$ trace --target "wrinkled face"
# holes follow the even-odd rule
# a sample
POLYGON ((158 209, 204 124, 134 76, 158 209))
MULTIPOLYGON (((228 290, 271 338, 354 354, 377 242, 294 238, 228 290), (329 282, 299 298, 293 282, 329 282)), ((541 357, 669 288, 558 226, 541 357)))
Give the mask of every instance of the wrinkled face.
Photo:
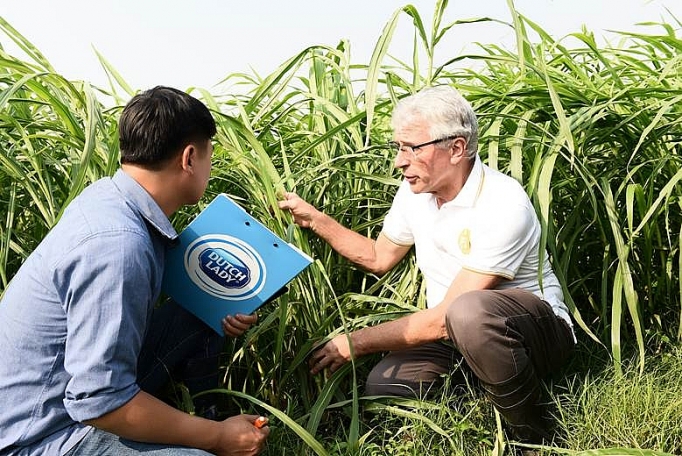
POLYGON ((449 175, 451 167, 451 155, 443 143, 431 144, 414 149, 405 146, 413 146, 425 143, 439 138, 432 138, 426 121, 416 118, 402 125, 398 126, 394 132, 394 139, 401 147, 395 158, 394 166, 402 171, 404 179, 410 184, 411 190, 415 193, 432 193, 439 196, 445 192, 450 185, 449 175))

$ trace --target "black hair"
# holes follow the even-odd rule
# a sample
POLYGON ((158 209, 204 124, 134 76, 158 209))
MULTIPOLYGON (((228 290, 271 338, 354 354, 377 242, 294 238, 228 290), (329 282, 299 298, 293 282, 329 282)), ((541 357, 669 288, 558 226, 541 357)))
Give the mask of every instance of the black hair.
POLYGON ((133 96, 124 108, 119 121, 119 140, 121 155, 121 163, 135 164, 156 170, 178 153, 188 144, 194 141, 209 140, 216 134, 216 124, 209 110, 201 101, 182 91, 170 87, 158 86, 133 96))

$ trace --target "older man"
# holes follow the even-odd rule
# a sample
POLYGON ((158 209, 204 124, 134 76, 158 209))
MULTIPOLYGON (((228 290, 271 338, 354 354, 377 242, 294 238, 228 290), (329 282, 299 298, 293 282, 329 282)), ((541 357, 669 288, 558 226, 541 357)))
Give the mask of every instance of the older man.
POLYGON ((552 439, 551 426, 541 402, 541 377, 560 368, 570 354, 575 340, 569 313, 564 303, 561 288, 545 255, 540 256, 540 227, 533 206, 517 181, 484 165, 477 154, 478 130, 476 117, 469 103, 453 88, 443 86, 425 89, 400 101, 393 113, 395 164, 404 177, 376 240, 349 230, 293 193, 287 193, 279 207, 292 213, 297 224, 311 229, 343 256, 367 270, 380 275, 391 269, 415 246, 417 264, 426 281, 428 308, 399 319, 335 337, 311 356, 311 371, 335 370, 351 359, 351 346, 354 357, 377 352, 389 352, 372 370, 366 382, 366 395, 420 395, 463 357, 518 439, 533 442, 552 439))

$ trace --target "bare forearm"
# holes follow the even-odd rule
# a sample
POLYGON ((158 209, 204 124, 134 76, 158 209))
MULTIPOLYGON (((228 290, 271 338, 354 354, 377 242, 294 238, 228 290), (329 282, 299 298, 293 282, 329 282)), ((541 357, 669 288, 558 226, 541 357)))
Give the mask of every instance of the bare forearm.
POLYGON ((91 420, 86 423, 131 440, 163 444, 180 445, 207 450, 214 448, 219 437, 220 430, 219 423, 184 413, 172 407, 144 392, 140 392, 127 403, 121 407, 97 419, 91 420))
POLYGON ((309 362, 312 374, 316 374, 328 368, 332 373, 350 360, 371 353, 404 349, 447 338, 444 323, 443 310, 436 308, 417 312, 409 316, 375 326, 361 329, 348 335, 344 334, 337 336, 311 355, 309 362))
POLYGON ((326 242, 338 253, 362 268, 375 274, 382 275, 393 267, 410 249, 411 245, 404 246, 393 242, 381 235, 375 240, 355 232, 345 227, 332 218, 303 200, 293 192, 287 192, 278 204, 281 209, 289 211, 293 215, 295 223, 304 228, 309 228, 326 242))
POLYGON ((337 336, 311 355, 309 362, 312 374, 316 374, 328 368, 332 373, 351 359, 364 355, 378 352, 400 350, 448 338, 445 321, 446 313, 454 301, 462 294, 468 291, 494 288, 502 280, 497 276, 481 274, 463 270, 452 283, 443 300, 435 307, 423 310, 402 318, 375 326, 361 329, 352 333, 348 336, 344 334, 337 336))
POLYGON ((326 241, 337 253, 366 270, 381 274, 385 272, 378 266, 374 240, 353 231, 343 226, 331 217, 319 211, 311 222, 310 227, 314 233, 326 241))
POLYGON ((423 310, 402 318, 371 327, 361 329, 352 333, 351 338, 355 357, 378 352, 400 350, 447 338, 444 322, 444 316, 442 310, 437 308, 423 310))
POLYGON ((439 340, 446 340, 448 336, 445 326, 445 316, 450 305, 460 296, 468 291, 494 288, 502 279, 498 276, 475 273, 463 270, 456 278, 449 288, 443 300, 435 307, 419 311, 408 316, 381 324, 377 326, 364 328, 351 334, 351 341, 353 345, 355 357, 378 352, 404 349, 439 340))

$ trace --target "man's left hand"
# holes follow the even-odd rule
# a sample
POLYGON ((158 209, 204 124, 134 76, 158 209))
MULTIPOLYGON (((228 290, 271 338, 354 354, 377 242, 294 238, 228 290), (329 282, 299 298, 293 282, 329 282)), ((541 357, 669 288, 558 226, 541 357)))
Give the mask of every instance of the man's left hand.
POLYGON ((249 329, 252 325, 256 323, 258 318, 256 313, 249 315, 237 314, 233 316, 229 315, 222 319, 222 327, 225 335, 233 338, 241 335, 249 329))
POLYGON ((312 354, 309 361, 310 370, 311 374, 315 375, 323 370, 328 368, 330 373, 334 372, 346 363, 351 359, 349 340, 349 336, 342 334, 329 341, 321 348, 312 354))

